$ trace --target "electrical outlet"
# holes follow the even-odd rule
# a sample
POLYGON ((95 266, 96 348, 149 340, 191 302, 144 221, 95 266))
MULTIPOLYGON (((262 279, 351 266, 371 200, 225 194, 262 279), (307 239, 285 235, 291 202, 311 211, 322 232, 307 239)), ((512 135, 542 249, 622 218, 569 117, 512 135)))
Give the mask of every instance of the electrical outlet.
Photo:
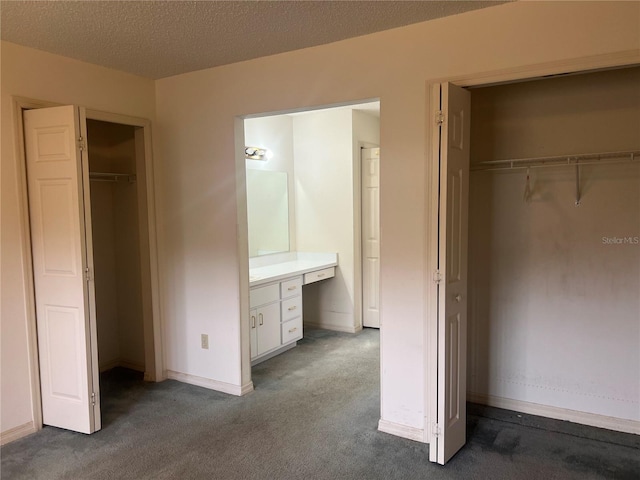
POLYGON ((206 334, 201 334, 201 348, 204 349, 209 349, 209 342, 208 335, 206 334))

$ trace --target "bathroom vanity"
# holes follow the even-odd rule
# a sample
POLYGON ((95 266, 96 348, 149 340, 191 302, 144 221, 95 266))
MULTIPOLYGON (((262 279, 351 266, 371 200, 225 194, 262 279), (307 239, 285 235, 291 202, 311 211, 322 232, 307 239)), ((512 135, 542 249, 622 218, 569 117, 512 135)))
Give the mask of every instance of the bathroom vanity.
POLYGON ((250 258, 250 315, 251 363, 254 365, 270 358, 294 347, 303 336, 303 302, 302 291, 304 285, 333 278, 337 264, 337 253, 316 253, 288 252, 278 254, 250 258))

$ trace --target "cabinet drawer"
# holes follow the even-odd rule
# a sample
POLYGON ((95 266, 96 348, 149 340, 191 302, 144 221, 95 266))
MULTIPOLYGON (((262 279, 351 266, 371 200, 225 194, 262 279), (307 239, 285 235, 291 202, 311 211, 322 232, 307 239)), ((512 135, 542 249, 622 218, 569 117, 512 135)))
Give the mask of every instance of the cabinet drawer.
POLYGON ((262 305, 277 301, 280 299, 279 292, 279 284, 275 284, 266 286, 254 288, 250 290, 250 307, 253 308, 262 305))
POLYGON ((296 296, 281 302, 282 308, 282 322, 284 322, 291 319, 302 315, 302 296, 296 296))
POLYGON ((302 318, 298 316, 298 318, 285 322, 281 325, 282 331, 282 345, 286 344, 290 342, 302 339, 303 335, 303 327, 302 318))
POLYGON ((304 275, 304 285, 308 284, 329 278, 335 277, 335 267, 328 268, 308 273, 304 275))
POLYGON ((302 283, 302 277, 296 277, 296 278, 286 281, 281 282, 280 287, 280 294, 283 299, 302 294, 301 293, 302 283))

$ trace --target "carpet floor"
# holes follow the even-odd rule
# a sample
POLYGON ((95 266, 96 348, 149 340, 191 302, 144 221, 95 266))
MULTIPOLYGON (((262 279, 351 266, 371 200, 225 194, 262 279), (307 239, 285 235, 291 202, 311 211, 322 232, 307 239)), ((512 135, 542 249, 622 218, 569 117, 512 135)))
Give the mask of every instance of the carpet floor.
POLYGON ((308 329, 298 347, 252 368, 255 391, 241 398, 170 380, 160 383, 143 383, 139 374, 121 368, 108 372, 101 377, 102 430, 90 436, 50 427, 0 448, 2 479, 300 479, 547 479, 640 479, 640 437, 470 404, 468 410, 468 444, 444 467, 428 462, 428 445, 388 435, 377 430, 380 413, 379 331, 368 328, 356 335, 308 329))

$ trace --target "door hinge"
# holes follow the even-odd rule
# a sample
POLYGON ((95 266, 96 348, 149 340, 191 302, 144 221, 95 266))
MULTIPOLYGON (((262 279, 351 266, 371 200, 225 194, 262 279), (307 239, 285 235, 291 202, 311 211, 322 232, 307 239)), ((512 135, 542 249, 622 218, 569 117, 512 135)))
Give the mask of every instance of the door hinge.
POLYGON ((96 405, 96 396, 95 392, 92 392, 91 395, 91 405, 94 406, 96 405))
POLYGON ((435 118, 437 127, 438 126, 442 126, 444 123, 445 117, 443 111, 439 110, 436 114, 436 118, 435 118))
POLYGON ((77 141, 78 147, 81 151, 86 150, 87 146, 86 145, 86 140, 81 136, 80 136, 77 141))
POLYGON ((438 423, 433 423, 432 426, 432 436, 437 437, 441 435, 441 428, 438 423))
POLYGON ((85 274, 85 279, 88 283, 91 279, 91 271, 90 267, 86 267, 84 272, 85 274))
POLYGON ((435 270, 433 274, 433 282, 437 284, 441 283, 442 281, 442 275, 439 270, 435 270))

